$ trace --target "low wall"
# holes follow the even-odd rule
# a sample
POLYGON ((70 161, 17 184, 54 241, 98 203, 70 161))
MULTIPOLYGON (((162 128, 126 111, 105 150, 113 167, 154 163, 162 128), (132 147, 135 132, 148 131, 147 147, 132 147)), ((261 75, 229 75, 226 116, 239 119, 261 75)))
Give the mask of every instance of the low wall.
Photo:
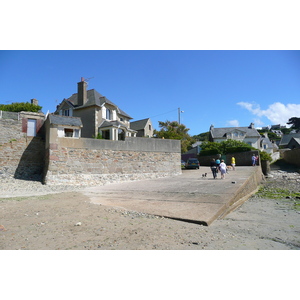
POLYGON ((285 151, 282 153, 284 161, 285 161, 290 164, 294 164, 295 165, 300 166, 300 149, 291 149, 293 150, 289 150, 285 151))
POLYGON ((180 141, 174 140, 170 140, 139 138, 129 138, 124 141, 99 140, 83 138, 79 139, 65 138, 56 138, 55 141, 50 142, 47 154, 44 183, 51 185, 71 184, 78 185, 101 185, 107 183, 136 180, 151 178, 157 178, 181 174, 180 154, 180 141))

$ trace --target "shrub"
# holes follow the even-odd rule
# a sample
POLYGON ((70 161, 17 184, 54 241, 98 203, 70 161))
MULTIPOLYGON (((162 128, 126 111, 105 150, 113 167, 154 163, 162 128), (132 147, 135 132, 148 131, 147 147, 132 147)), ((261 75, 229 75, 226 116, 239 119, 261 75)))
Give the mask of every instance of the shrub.
POLYGON ((270 154, 264 151, 260 151, 260 160, 263 161, 267 161, 272 162, 272 158, 270 154))
POLYGON ((17 103, 15 103, 4 105, 5 104, 0 104, 0 110, 4 111, 15 112, 27 111, 30 112, 39 112, 42 108, 42 107, 37 105, 26 102, 27 103, 21 102, 17 103))

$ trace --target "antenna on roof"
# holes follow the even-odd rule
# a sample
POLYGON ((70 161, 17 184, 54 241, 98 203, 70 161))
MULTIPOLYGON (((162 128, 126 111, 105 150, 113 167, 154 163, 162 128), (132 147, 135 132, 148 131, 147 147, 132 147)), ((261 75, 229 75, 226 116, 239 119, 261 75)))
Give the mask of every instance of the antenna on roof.
POLYGON ((88 81, 93 78, 95 77, 85 78, 82 77, 82 81, 83 81, 87 82, 87 86, 88 86, 88 81))

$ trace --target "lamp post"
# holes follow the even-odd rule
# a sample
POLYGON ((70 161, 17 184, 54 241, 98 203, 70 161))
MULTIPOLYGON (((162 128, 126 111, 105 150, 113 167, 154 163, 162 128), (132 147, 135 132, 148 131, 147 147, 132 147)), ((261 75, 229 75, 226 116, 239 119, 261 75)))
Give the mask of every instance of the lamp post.
POLYGON ((181 111, 179 107, 178 109, 178 120, 179 126, 181 124, 180 121, 180 114, 184 112, 185 111, 181 111))

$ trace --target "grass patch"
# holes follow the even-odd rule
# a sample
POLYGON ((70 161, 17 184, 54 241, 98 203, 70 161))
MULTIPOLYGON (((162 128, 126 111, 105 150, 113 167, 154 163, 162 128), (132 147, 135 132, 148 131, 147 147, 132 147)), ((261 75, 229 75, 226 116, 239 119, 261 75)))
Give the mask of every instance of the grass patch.
POLYGON ((288 201, 290 204, 292 200, 292 208, 295 210, 300 211, 300 193, 298 192, 288 191, 290 190, 279 188, 269 188, 266 186, 261 186, 256 194, 256 197, 260 198, 264 198, 271 199, 288 201))
POLYGON ((256 195, 261 198, 278 199, 286 198, 288 197, 293 198, 300 197, 300 193, 298 192, 292 192, 286 189, 274 188, 270 189, 267 187, 260 187, 256 195))

